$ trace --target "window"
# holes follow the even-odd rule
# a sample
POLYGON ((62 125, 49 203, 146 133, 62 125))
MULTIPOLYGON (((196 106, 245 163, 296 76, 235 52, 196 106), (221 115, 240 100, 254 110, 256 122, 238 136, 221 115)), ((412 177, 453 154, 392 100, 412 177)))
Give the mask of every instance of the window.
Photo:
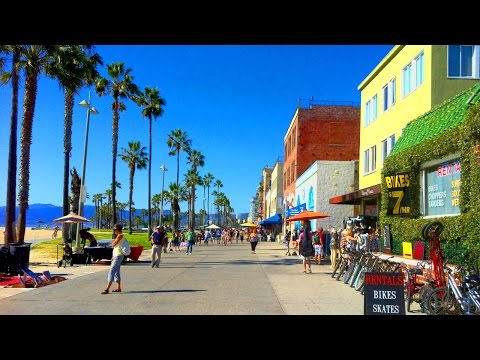
POLYGON ((422 52, 416 57, 402 69, 402 97, 405 97, 421 85, 423 84, 424 80, 424 53, 422 52))
POLYGON ((395 135, 392 135, 386 139, 382 141, 381 146, 382 144, 382 165, 386 158, 390 153, 395 143, 395 135))
POLYGON ((396 98, 395 86, 396 82, 395 78, 391 79, 388 84, 384 86, 383 91, 383 111, 385 112, 395 104, 396 98))
POLYGON ((480 62, 479 60, 480 56, 480 45, 448 45, 448 77, 471 78, 479 78, 480 76, 479 66, 480 62))
POLYGON ((368 150, 364 151, 364 167, 363 171, 364 175, 368 174, 375 171, 376 169, 376 145, 368 149, 368 150))
POLYGON ((460 214, 461 169, 460 158, 452 158, 454 159, 437 162, 424 168, 421 173, 421 199, 420 203, 425 217, 451 216, 460 214))
POLYGON ((368 125, 376 120, 378 116, 378 112, 377 107, 378 106, 377 95, 375 94, 370 100, 366 102, 365 107, 365 126, 369 126, 368 125))

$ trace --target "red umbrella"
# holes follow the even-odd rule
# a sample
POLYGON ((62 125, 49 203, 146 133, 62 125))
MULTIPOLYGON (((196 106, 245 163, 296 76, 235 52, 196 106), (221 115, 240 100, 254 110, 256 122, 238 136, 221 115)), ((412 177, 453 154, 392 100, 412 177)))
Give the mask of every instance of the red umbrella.
POLYGON ((307 210, 295 215, 290 217, 285 220, 288 221, 294 221, 309 220, 330 217, 330 215, 323 213, 312 211, 307 210))

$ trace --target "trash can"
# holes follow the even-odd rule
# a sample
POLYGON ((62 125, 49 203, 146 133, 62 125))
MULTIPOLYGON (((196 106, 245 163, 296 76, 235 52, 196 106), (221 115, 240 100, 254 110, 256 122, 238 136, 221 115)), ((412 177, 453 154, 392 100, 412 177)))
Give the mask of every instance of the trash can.
POLYGON ((9 245, 7 244, 1 244, 0 247, 0 273, 7 273, 7 264, 9 253, 9 245))
POLYGON ((30 249, 31 243, 10 243, 9 246, 9 250, 7 262, 7 270, 6 272, 10 275, 18 275, 22 269, 29 269, 29 259, 30 249))

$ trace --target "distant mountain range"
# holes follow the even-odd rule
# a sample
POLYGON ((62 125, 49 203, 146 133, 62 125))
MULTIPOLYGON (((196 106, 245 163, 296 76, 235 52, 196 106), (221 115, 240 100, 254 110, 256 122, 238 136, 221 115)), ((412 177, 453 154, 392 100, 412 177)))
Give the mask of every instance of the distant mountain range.
MULTIPOLYGON (((49 204, 31 204, 27 210, 26 223, 26 227, 53 227, 54 224, 53 220, 62 216, 62 207, 49 204)), ((95 206, 91 205, 85 205, 84 208, 85 213, 84 216, 90 219, 95 215, 95 206)), ((0 226, 5 227, 5 218, 6 206, 0 206, 0 226)), ((243 220, 248 217, 248 213, 239 213, 236 217, 243 220)), ((128 211, 122 211, 122 219, 128 219, 128 211)), ((211 214, 209 219, 216 223, 216 214, 211 214)), ((141 209, 137 209, 135 215, 142 216, 141 209)), ((164 214, 169 216, 170 210, 164 209, 164 214)), ((182 225, 186 223, 186 216, 181 222, 182 225)), ((18 206, 16 209, 16 217, 18 220, 18 206)))

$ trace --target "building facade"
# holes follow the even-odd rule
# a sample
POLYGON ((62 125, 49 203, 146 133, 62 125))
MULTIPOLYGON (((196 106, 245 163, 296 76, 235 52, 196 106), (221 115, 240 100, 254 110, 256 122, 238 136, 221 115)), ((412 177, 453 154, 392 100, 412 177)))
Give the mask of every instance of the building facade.
POLYGON ((331 203, 340 204, 355 204, 360 206, 360 214, 378 216, 381 192, 381 171, 385 160, 402 134, 404 128, 409 122, 479 81, 480 77, 480 46, 474 45, 396 45, 357 88, 361 91, 361 111, 359 157, 359 190, 331 199, 331 203))
MULTIPOLYGON (((316 230, 321 227, 325 229, 333 227, 337 228, 342 227, 344 221, 354 213, 354 205, 338 206, 330 204, 329 199, 333 196, 351 191, 355 188, 356 175, 355 171, 358 167, 358 161, 328 161, 323 160, 316 161, 296 180, 295 201, 295 206, 300 206, 304 203, 307 210, 325 213, 331 216, 326 218, 311 220, 311 226, 312 230, 316 230)), ((301 222, 296 222, 293 226, 299 228, 301 222)))
POLYGON ((360 107, 352 105, 311 105, 305 108, 297 107, 284 138, 284 154, 283 187, 284 206, 285 210, 294 206, 296 193, 296 180, 302 174, 317 160, 338 161, 350 161, 358 159, 359 153, 360 107))

